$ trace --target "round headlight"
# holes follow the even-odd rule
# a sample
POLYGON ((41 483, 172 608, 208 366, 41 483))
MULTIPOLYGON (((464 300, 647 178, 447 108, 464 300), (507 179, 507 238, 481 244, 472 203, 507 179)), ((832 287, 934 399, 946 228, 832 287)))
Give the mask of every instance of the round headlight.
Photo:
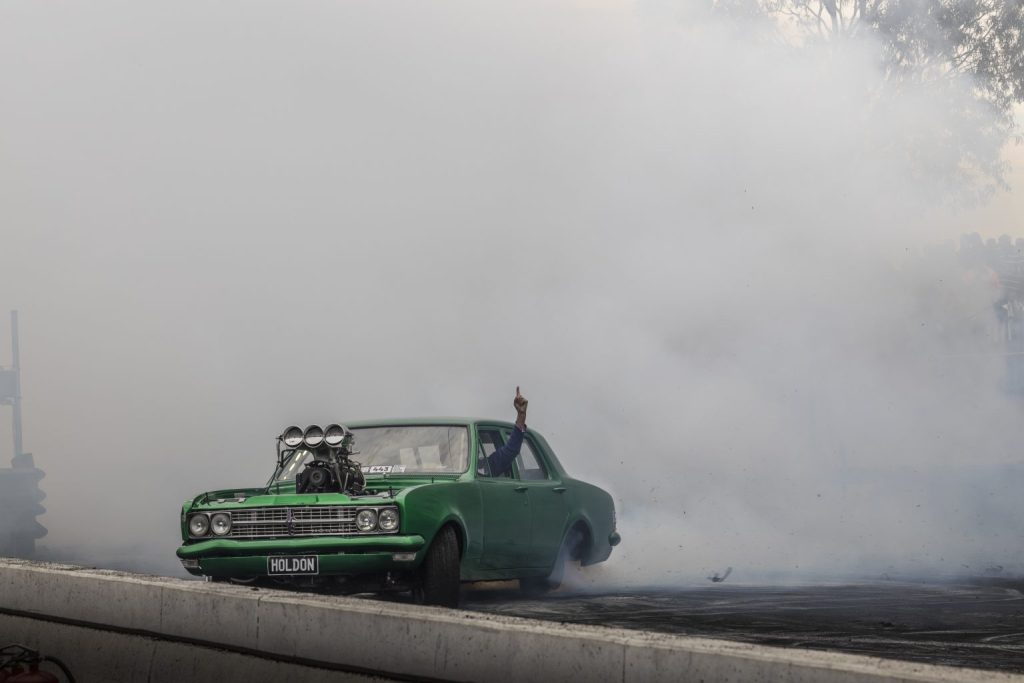
POLYGON ((399 524, 399 516, 397 510, 389 508, 380 511, 378 519, 379 528, 386 531, 391 531, 397 529, 399 524))
POLYGON ((359 530, 363 532, 373 531, 377 525, 377 513, 373 510, 364 509, 358 512, 356 518, 356 525, 359 530))
POLYGON ((210 521, 206 514, 194 514, 189 519, 188 526, 190 534, 197 537, 206 535, 210 527, 210 521))
POLYGON ((222 536, 227 534, 230 532, 232 524, 231 517, 228 513, 215 513, 210 519, 209 523, 212 530, 215 535, 222 536))
POLYGON ((345 437, 345 430, 341 425, 333 424, 327 427, 324 431, 324 442, 330 447, 335 448, 341 445, 345 437))
POLYGON ((312 425, 307 428, 303 437, 303 440, 308 447, 315 448, 322 444, 324 439, 324 430, 317 425, 312 425))
POLYGON ((303 436, 302 430, 296 426, 291 426, 282 433, 281 439, 285 446, 293 449, 298 447, 302 444, 303 436))

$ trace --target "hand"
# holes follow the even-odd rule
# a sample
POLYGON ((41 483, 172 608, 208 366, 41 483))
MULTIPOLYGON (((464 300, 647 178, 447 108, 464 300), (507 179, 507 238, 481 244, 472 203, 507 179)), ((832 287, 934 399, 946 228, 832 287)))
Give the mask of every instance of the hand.
POLYGON ((516 388, 516 395, 514 399, 513 405, 517 412, 520 413, 525 414, 528 406, 528 401, 525 397, 521 395, 519 385, 516 388))
POLYGON ((516 390, 516 395, 513 402, 513 405, 517 412, 517 418, 516 423, 520 428, 525 429, 525 423, 528 401, 520 392, 520 389, 517 385, 516 390))

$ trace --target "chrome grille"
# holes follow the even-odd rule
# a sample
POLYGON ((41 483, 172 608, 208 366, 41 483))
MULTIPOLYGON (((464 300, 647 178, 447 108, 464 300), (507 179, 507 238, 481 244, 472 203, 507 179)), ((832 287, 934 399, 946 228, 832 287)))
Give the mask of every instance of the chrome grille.
MULTIPOLYGON (((353 506, 297 506, 295 507, 278 507, 256 508, 232 511, 232 527, 228 537, 249 539, 260 538, 321 536, 324 535, 350 535, 361 534, 356 527, 355 520, 357 510, 364 508, 353 506)), ((377 530, 369 533, 383 533, 377 530)))

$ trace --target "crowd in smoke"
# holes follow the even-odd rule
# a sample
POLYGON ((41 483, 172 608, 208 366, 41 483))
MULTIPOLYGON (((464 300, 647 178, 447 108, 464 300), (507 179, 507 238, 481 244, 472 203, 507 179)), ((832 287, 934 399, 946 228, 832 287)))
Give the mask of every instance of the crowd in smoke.
POLYGON ((1024 351, 1024 238, 1014 239, 1008 234, 983 239, 978 232, 962 234, 958 248, 951 242, 931 246, 921 251, 920 258, 933 264, 939 269, 946 268, 949 276, 957 275, 961 289, 978 288, 987 291, 991 299, 991 315, 977 314, 977 321, 988 324, 983 335, 987 342, 978 341, 977 351, 1003 354, 1007 357, 1008 371, 1005 387, 1014 393, 1024 393, 1024 381, 1016 356, 1024 351))
MULTIPOLYGON (((978 232, 961 235, 957 256, 962 267, 967 270, 987 270, 995 279, 1007 299, 1024 299, 1024 238, 1013 239, 1008 235, 1004 234, 997 238, 989 238, 984 241, 978 232)), ((1001 312, 1000 316, 1005 318, 1005 314, 1001 312)))

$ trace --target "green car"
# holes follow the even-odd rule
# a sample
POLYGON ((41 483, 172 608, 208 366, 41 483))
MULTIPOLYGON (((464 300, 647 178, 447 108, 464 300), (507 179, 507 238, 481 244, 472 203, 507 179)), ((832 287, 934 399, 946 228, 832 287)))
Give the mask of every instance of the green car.
POLYGON ((523 588, 540 592, 559 586, 567 562, 588 566, 606 560, 619 540, 612 497, 602 489, 569 477, 540 433, 528 429, 510 471, 492 477, 489 457, 508 440, 515 426, 503 421, 468 419, 377 421, 286 430, 278 439, 276 470, 265 487, 207 492, 182 505, 181 528, 183 543, 176 553, 189 573, 240 582, 273 581, 334 588, 344 592, 411 591, 418 602, 451 606, 458 604, 460 582, 518 579, 523 588))

